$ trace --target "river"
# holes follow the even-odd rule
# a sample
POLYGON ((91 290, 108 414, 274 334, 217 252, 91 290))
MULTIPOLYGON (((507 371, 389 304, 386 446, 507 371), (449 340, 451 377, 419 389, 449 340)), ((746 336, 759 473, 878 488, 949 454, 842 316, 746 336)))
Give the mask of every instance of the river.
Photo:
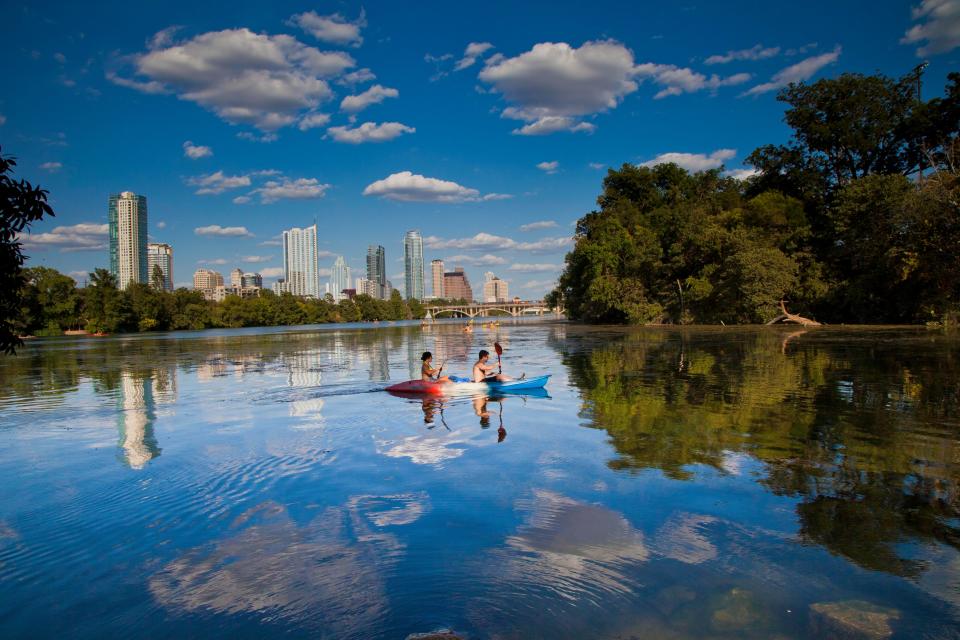
POLYGON ((959 638, 960 611, 960 337, 918 328, 739 328, 631 329, 508 320, 465 334, 459 324, 233 330, 32 341, 15 357, 0 357, 0 632, 3 638, 206 637, 402 638, 448 628, 470 638, 787 638, 826 637, 959 638), (429 349, 445 371, 466 376, 478 349, 502 346, 506 374, 553 375, 544 393, 426 399, 395 397, 383 391, 387 384, 416 376, 421 352, 429 349))

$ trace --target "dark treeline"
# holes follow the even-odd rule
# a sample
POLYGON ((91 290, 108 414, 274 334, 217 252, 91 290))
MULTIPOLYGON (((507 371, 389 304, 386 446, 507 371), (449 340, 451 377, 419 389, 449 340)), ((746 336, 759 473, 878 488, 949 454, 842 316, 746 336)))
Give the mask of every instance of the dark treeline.
POLYGON ((780 299, 789 300, 789 310, 832 323, 940 322, 960 311, 960 142, 960 74, 952 73, 944 96, 923 102, 917 99, 915 75, 899 79, 851 74, 785 88, 778 99, 788 105, 784 119, 794 132, 788 144, 757 148, 746 160, 759 173, 745 181, 723 176, 721 169, 692 174, 672 163, 649 168, 626 164, 606 174, 597 209, 578 220, 575 242, 551 301, 563 300, 571 318, 598 323, 757 323, 778 316, 780 299))
POLYGON ((334 303, 331 297, 320 300, 305 300, 286 294, 278 296, 265 289, 259 298, 242 299, 236 296, 229 296, 221 302, 206 301, 200 292, 183 288, 170 292, 159 290, 145 284, 133 283, 124 290, 118 290, 114 276, 103 268, 90 274, 90 284, 84 288, 77 288, 73 279, 46 266, 24 269, 24 283, 20 292, 20 309, 12 326, 21 335, 58 335, 71 328, 103 333, 259 326, 293 325, 317 323, 415 319, 425 316, 420 301, 402 299, 398 291, 394 291, 390 300, 377 300, 365 295, 334 303))

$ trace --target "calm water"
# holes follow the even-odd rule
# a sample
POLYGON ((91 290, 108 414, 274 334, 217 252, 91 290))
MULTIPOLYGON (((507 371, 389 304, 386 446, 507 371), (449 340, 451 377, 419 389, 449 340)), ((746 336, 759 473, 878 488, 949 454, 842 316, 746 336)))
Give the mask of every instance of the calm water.
POLYGON ((33 343, 18 356, 0 361, 0 637, 224 637, 404 638, 408 634, 449 627, 472 638, 818 637, 859 615, 860 624, 903 638, 960 638, 960 339, 922 330, 628 330, 522 323, 463 334, 457 326, 224 331, 33 343), (385 383, 412 377, 426 348, 453 373, 465 374, 474 353, 497 340, 505 346, 505 371, 554 374, 545 394, 425 402, 385 394, 385 383))

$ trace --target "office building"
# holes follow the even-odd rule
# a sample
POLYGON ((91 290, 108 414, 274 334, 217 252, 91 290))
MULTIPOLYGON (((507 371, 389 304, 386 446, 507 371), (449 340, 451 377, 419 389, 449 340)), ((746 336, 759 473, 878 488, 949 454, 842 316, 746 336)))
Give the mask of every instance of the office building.
POLYGON ((290 293, 295 296, 321 298, 321 290, 317 257, 317 225, 311 227, 290 229, 284 231, 282 236, 283 252, 283 266, 284 274, 282 291, 290 293))
POLYGON ((262 275, 259 273, 249 273, 243 273, 241 278, 240 285, 243 289, 253 288, 262 289, 263 283, 262 275))
POLYGON ((234 268, 230 273, 230 287, 241 287, 242 285, 243 271, 238 268, 234 268))
POLYGON ((431 261, 431 265, 432 295, 436 298, 445 298, 444 285, 444 265, 443 260, 435 259, 431 261))
POLYGON ((386 299, 385 292, 386 284, 385 251, 383 246, 375 245, 369 245, 366 259, 367 271, 367 280, 372 282, 375 293, 369 293, 373 298, 386 299))
POLYGON ((173 291, 173 250, 171 245, 163 243, 147 243, 147 265, 148 281, 153 287, 154 283, 154 273, 155 267, 159 267, 162 274, 162 290, 173 291))
POLYGON ((218 272, 204 268, 200 268, 195 271, 193 279, 194 289, 202 292, 205 299, 212 300, 216 298, 216 291, 218 287, 222 288, 224 285, 223 275, 218 272))
POLYGON ((467 277, 462 267, 456 267, 453 272, 448 272, 444 274, 444 280, 443 287, 446 299, 457 300, 461 300, 473 301, 473 294, 467 277))
POLYGON ((347 296, 343 292, 351 288, 351 272, 350 267, 346 265, 343 256, 338 256, 335 261, 331 270, 330 283, 330 292, 333 296, 334 300, 338 302, 347 296))
POLYGON ((126 191, 118 194, 110 194, 108 203, 110 267, 120 289, 124 289, 132 282, 149 283, 147 260, 147 202, 146 197, 126 191))
POLYGON ((411 230, 406 232, 404 239, 404 259, 405 293, 407 299, 423 300, 424 296, 423 251, 423 242, 419 230, 411 230))
POLYGON ((483 303, 502 303, 507 302, 509 295, 508 286, 507 282, 498 278, 491 272, 485 272, 485 280, 483 288, 483 303))

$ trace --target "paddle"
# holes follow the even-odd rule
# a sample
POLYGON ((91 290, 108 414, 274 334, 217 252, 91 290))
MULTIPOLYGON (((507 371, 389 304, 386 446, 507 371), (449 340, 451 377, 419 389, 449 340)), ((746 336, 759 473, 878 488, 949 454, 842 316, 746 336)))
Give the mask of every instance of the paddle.
POLYGON ((502 374, 502 369, 501 358, 503 351, 502 346, 497 342, 495 342, 494 346, 498 357, 498 373, 502 374))
POLYGON ((440 376, 445 365, 445 362, 443 362, 438 370, 435 376, 435 379, 439 380, 440 376))

